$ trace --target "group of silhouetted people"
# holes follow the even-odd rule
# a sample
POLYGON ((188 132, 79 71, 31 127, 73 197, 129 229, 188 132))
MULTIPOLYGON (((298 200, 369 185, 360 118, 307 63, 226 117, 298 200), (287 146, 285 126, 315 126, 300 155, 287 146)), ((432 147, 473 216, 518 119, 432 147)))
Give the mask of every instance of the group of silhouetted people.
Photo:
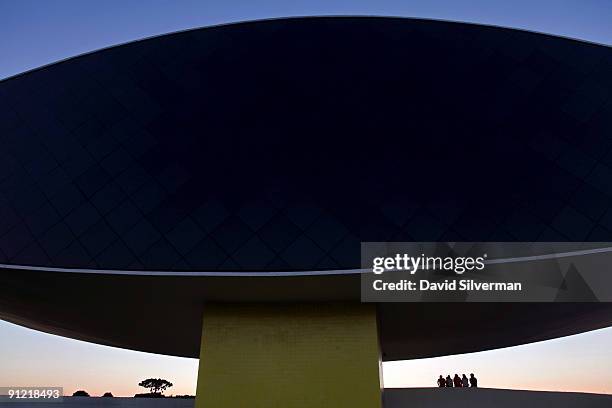
POLYGON ((464 374, 460 378, 458 374, 455 374, 453 379, 449 374, 445 379, 441 374, 437 381, 438 387, 443 388, 443 387, 450 388, 466 388, 470 387, 475 388, 478 386, 478 381, 472 372, 469 378, 464 374))

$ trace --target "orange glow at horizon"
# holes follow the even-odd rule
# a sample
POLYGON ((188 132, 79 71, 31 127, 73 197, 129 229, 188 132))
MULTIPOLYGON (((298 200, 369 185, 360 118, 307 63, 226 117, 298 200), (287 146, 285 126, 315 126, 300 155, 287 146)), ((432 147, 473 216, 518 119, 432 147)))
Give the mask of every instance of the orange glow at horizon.
POLYGON ((479 381, 479 387, 490 388, 544 391, 581 392, 604 394, 612 394, 612 346, 612 327, 581 334, 525 345, 474 353, 433 358, 384 363, 383 378, 385 387, 435 387, 439 375, 469 374, 474 373, 479 381))
POLYGON ((85 390, 92 396, 100 396, 109 391, 115 396, 132 396, 137 393, 149 392, 137 384, 147 378, 163 378, 173 383, 173 387, 166 390, 164 395, 194 395, 196 386, 198 361, 193 359, 166 356, 115 348, 74 340, 39 332, 0 321, 0 359, 2 366, 0 370, 0 387, 16 386, 42 387, 46 386, 64 387, 64 395, 70 395, 77 390, 85 390))

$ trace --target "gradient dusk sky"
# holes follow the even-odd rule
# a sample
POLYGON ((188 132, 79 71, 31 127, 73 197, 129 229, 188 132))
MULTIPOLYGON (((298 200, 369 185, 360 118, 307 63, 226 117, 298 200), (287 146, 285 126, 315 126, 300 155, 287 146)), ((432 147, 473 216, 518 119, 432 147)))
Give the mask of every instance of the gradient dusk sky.
MULTIPOLYGON (((100 395, 109 390, 116 396, 130 396, 137 392, 144 392, 137 385, 139 381, 153 376, 165 378, 174 383, 174 387, 168 391, 173 394, 194 394, 197 378, 198 360, 165 356, 113 348, 42 333, 0 321, 0 386, 56 386, 65 388, 65 393, 70 394, 78 389, 84 389, 93 395, 100 395)), ((417 360, 383 363, 383 378, 385 387, 433 387, 439 374, 476 373, 481 387, 559 391, 575 391, 612 394, 612 327, 548 341, 484 352, 417 360)))
MULTIPOLYGON (((481 23, 534 30, 612 45, 612 8, 610 0, 530 0, 496 1, 425 0, 417 1, 383 0, 316 0, 304 1, 214 0, 204 1, 182 0, 117 1, 47 0, 0 0, 0 78, 5 78, 39 66, 100 48, 163 33, 221 23, 275 17, 305 15, 376 15, 417 17, 481 23)), ((191 394, 195 392, 197 360, 155 355, 111 348, 44 334, 0 321, 0 386, 63 386, 66 393, 85 388, 94 396, 109 391, 116 395, 131 395, 140 391, 136 383, 151 376, 166 378, 175 384, 170 394, 191 394)), ((499 350, 430 359, 385 363, 383 376, 386 387, 433 387, 438 374, 476 373, 483 387, 596 392, 612 394, 612 327, 565 338, 499 350)))

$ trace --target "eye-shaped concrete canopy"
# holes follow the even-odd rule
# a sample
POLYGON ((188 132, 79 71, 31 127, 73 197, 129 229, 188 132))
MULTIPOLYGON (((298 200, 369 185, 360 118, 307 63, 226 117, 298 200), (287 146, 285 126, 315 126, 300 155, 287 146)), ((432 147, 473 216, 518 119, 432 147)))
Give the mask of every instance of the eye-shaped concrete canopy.
MULTIPOLYGON (((166 274, 102 273, 87 271, 76 272, 10 270, 5 268, 0 274, 0 318, 22 325, 51 333, 107 345, 157 353, 197 358, 200 348, 202 312, 206 310, 206 302, 273 302, 279 305, 301 302, 358 302, 360 293, 359 274, 283 276, 207 276, 166 274)), ((377 306, 382 359, 391 360, 428 357, 478 351, 515 345, 569 335, 612 325, 612 303, 384 303, 377 306)))
MULTIPOLYGON (((0 81, 0 261, 8 266, 0 270, 0 318, 57 334, 128 348, 196 357, 204 301, 358 301, 357 274, 247 277, 232 272, 343 271, 359 268, 359 242, 369 241, 611 241, 612 173, 608 135, 612 127, 612 51, 607 47, 557 37, 495 27, 411 19, 330 17, 269 20, 205 28, 162 36, 106 49, 0 81), (125 271, 129 274, 75 273, 52 268, 125 271), (178 272, 225 272, 228 276, 184 276, 178 272), (168 271, 161 277, 146 271, 168 271)), ((594 304, 382 304, 378 310, 383 359, 397 359, 465 352, 524 343, 610 325, 610 306, 594 304)))

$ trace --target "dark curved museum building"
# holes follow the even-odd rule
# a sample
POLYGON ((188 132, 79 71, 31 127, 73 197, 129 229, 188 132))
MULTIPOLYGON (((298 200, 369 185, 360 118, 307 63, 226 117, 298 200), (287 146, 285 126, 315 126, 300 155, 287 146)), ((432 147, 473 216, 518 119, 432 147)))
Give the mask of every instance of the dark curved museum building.
POLYGON ((609 240, 612 235, 612 102, 612 50, 606 47, 527 32, 463 24, 388 18, 310 18, 246 23, 181 32, 110 48, 38 69, 0 82, 1 119, 0 188, 0 261, 28 265, 120 269, 277 270, 345 269, 359 267, 359 241, 426 241, 431 240, 509 241, 609 240))
POLYGON ((487 26, 400 18, 324 17, 269 20, 210 27, 155 37, 86 54, 0 81, 0 264, 0 317, 29 327, 109 345, 186 356, 197 356, 202 344, 198 406, 243 406, 234 400, 249 396, 249 406, 324 406, 306 397, 293 398, 305 384, 330 407, 365 406, 363 400, 379 405, 378 354, 385 360, 475 351, 556 337, 612 324, 612 307, 606 304, 461 305, 471 312, 455 321, 432 320, 429 310, 443 310, 445 305, 386 304, 374 309, 359 304, 359 277, 339 274, 312 278, 250 278, 246 272, 296 272, 360 269, 360 242, 377 241, 612 241, 612 48, 536 33, 487 26), (249 288, 260 288, 259 302, 291 279, 301 287, 269 299, 285 302, 278 313, 265 305, 205 308, 202 328, 203 301, 249 300, 249 288), (241 378, 273 379, 278 394, 262 396, 248 387, 261 383, 230 381, 212 368, 221 366, 241 378), (152 317, 139 316, 138 309, 160 303, 175 305, 160 313, 177 328, 161 331, 152 317), (318 306, 292 305, 290 300, 343 301, 353 306, 318 306), (298 333, 287 358, 279 327, 298 333), (218 278, 174 275, 170 272, 229 272, 218 278), (242 348, 253 361, 247 368, 230 351, 242 348), (318 344, 321 359, 313 358, 313 349, 299 341, 303 336, 318 344), (346 356, 325 352, 345 346, 346 356), (304 369, 297 373, 276 369, 296 366, 304 369), (345 376, 353 381, 339 384, 333 379, 345 376))

